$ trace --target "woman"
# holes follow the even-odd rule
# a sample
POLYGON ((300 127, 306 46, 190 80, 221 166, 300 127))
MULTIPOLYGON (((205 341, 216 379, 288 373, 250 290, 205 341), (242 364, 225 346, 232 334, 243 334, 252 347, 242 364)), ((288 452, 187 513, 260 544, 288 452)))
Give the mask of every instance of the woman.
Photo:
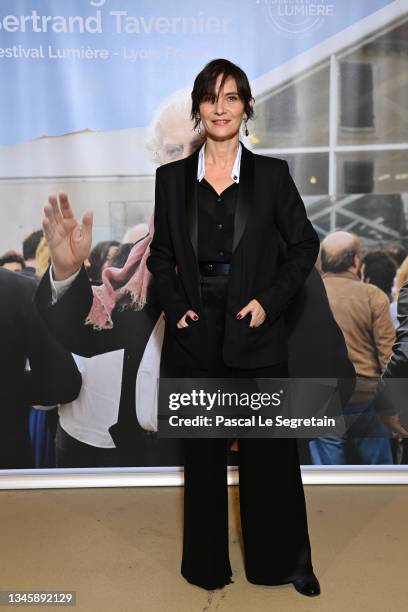
MULTIPOLYGON (((314 268, 301 286, 317 255, 318 244, 285 161, 253 155, 239 144, 238 133, 242 118, 252 115, 252 99, 246 75, 238 68, 223 59, 210 63, 195 82, 207 95, 209 71, 215 85, 207 100, 195 86, 193 116, 204 121, 196 127, 202 134, 208 130, 206 149, 160 168, 157 173, 155 227, 149 220, 149 235, 136 244, 122 270, 105 269, 102 286, 92 290, 83 265, 92 244, 92 214, 89 210, 78 225, 66 194, 51 196, 44 208, 43 227, 52 256, 52 270, 42 278, 35 302, 50 328, 67 348, 85 357, 126 347, 131 351, 129 391, 133 384, 149 337, 163 309, 166 317, 161 375, 199 374, 245 376, 287 376, 285 328, 288 335, 290 374, 295 377, 351 377, 355 374, 349 361, 343 337, 331 313, 320 275, 314 268), (207 344, 207 334, 198 339, 189 316, 197 316, 194 326, 208 319, 212 337, 205 355, 200 349, 207 344), (200 262, 200 274, 195 252, 217 264, 214 272, 231 270, 229 275, 206 276, 212 271, 200 262), (129 294, 136 311, 117 308, 124 292, 129 294), (205 189, 204 205, 197 220, 196 196, 199 188, 205 189), (226 307, 227 313, 225 360, 220 352, 226 307), (161 300, 161 309, 147 294, 151 287, 161 300), (219 192, 226 206, 222 212, 215 207, 219 192), (208 153, 218 156, 220 151, 227 154, 219 165, 208 153), (224 89, 217 98, 212 91, 220 92, 220 75, 225 75, 224 89), (177 216, 162 217, 167 205, 177 216), (225 215, 215 223, 210 211, 225 215), (156 282, 150 283, 147 259, 156 282), (209 238, 207 246, 202 239, 203 227, 209 238), (277 271, 275 246, 281 259, 277 271), (261 262, 258 243, 264 248, 261 262), (238 286, 242 274, 246 286, 238 286), (192 359, 199 363, 190 370, 192 359), (189 203, 186 216, 184 201, 189 203), (64 299, 55 300, 65 291, 64 299)), ((275 584, 293 581, 297 589, 307 595, 318 594, 319 587, 311 566, 304 497, 295 440, 258 440, 241 440, 240 453, 241 506, 248 578, 254 582, 275 584), (278 495, 274 507, 264 501, 262 479, 278 495)), ((189 581, 209 589, 222 586, 230 581, 231 571, 228 556, 227 494, 225 460, 226 450, 223 440, 196 440, 185 448, 185 534, 182 572, 189 581)), ((128 417, 115 429, 114 441, 130 448, 142 444, 130 420, 132 397, 122 391, 122 396, 129 396, 128 417)), ((340 388, 342 403, 346 403, 354 385, 346 383, 340 388)))
MULTIPOLYGON (((319 240, 306 216, 304 205, 290 176, 286 161, 251 154, 239 141, 240 129, 253 115, 253 101, 248 80, 243 70, 226 60, 213 60, 196 77, 192 94, 192 116, 198 131, 205 131, 206 140, 200 151, 185 159, 162 166, 156 173, 155 230, 146 264, 153 277, 166 321, 163 354, 172 365, 171 377, 288 377, 287 344, 283 313, 311 271, 318 255, 319 240), (279 234, 285 239, 287 252, 284 263, 278 266, 279 234)), ((240 439, 239 444, 241 518, 245 552, 245 567, 248 580, 258 584, 279 584, 293 582, 298 591, 306 595, 317 595, 321 589, 312 569, 304 496, 295 439, 240 439), (266 503, 264 489, 272 489, 277 500, 273 507, 266 503)), ((226 469, 227 441, 223 439, 198 439, 185 440, 185 477, 183 575, 189 582, 207 589, 220 588, 231 581, 231 568, 228 556, 228 515, 226 469)))

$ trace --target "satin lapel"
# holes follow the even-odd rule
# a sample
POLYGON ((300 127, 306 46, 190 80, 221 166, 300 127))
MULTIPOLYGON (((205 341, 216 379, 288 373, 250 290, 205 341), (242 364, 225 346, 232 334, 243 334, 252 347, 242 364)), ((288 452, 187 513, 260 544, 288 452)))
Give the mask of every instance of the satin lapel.
POLYGON ((234 220, 233 252, 234 252, 243 234, 250 209, 252 200, 254 196, 254 155, 246 148, 242 144, 242 151, 240 171, 239 185, 237 205, 234 220))
POLYGON ((198 206, 197 183, 198 151, 197 151, 186 159, 185 172, 185 201, 187 222, 190 238, 196 258, 198 257, 198 206))

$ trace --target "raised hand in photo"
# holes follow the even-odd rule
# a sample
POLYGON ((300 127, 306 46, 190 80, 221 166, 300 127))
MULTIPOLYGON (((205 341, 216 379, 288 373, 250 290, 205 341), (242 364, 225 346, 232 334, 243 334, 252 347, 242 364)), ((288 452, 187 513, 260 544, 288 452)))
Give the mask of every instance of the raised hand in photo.
POLYGON ((89 210, 84 213, 81 224, 76 220, 66 192, 57 195, 50 195, 47 202, 44 206, 44 214, 42 225, 44 233, 50 253, 53 269, 54 280, 64 280, 78 270, 90 254, 92 241, 92 234, 93 212, 89 210))

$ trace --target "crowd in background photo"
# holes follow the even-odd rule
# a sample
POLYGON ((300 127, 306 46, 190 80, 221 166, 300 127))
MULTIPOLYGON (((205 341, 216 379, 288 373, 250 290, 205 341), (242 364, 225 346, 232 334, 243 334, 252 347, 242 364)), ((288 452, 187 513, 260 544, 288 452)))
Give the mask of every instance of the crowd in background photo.
MULTIPOLYGON (((333 232, 322 240, 321 254, 316 265, 322 276, 333 314, 343 333, 349 356, 357 375, 356 389, 348 404, 349 418, 357 421, 351 435, 340 438, 320 438, 299 445, 302 464, 380 464, 408 462, 403 439, 390 432, 374 413, 372 402, 377 382, 390 357, 397 324, 397 299, 401 287, 408 278, 408 252, 401 244, 395 243, 374 249, 365 247, 363 240, 346 232, 333 232)), ((27 408, 28 432, 33 458, 25 467, 45 468, 112 467, 139 465, 182 465, 176 439, 173 444, 155 443, 155 436, 135 425, 134 397, 138 363, 131 368, 127 363, 134 358, 129 350, 107 351, 103 349, 72 355, 74 362, 68 366, 81 373, 82 385, 79 393, 73 386, 70 390, 72 401, 62 402, 63 397, 56 397, 56 406, 38 404, 27 408), (116 446, 109 428, 122 416, 122 430, 129 430, 129 449, 124 452, 116 446)), ((181 89, 163 102, 156 112, 150 128, 148 147, 152 161, 159 166, 186 156, 203 143, 204 133, 199 134, 191 129, 190 112, 190 92, 181 89)), ((50 256, 42 229, 37 229, 24 239, 22 245, 0 255, 0 268, 31 279, 32 294, 50 265, 50 256)), ((84 265, 88 278, 94 287, 101 285, 103 272, 108 266, 122 268, 134 244, 149 234, 148 222, 128 228, 121 240, 102 240, 94 245, 84 265)), ((19 464, 16 450, 13 457, 6 455, 2 468, 19 464)), ((235 464, 236 441, 231 444, 230 464, 235 464)), ((56 370, 56 380, 64 374, 56 370)), ((30 370, 30 358, 26 367, 30 370)), ((55 369, 59 361, 54 359, 55 369)), ((0 275, 3 284, 7 281, 0 275)))
MULTIPOLYGON (((401 288, 408 279, 408 251, 400 244, 393 244, 374 249, 366 249, 357 235, 340 230, 331 233, 323 239, 319 258, 316 265, 322 277, 333 314, 343 333, 350 359, 356 370, 356 388, 344 412, 352 418, 357 413, 359 417, 351 435, 321 437, 308 441, 309 457, 302 460, 316 465, 369 464, 406 464, 408 460, 406 440, 389 430, 376 414, 372 404, 377 383, 390 358, 398 324, 397 313, 397 299, 401 288)), ((27 419, 33 462, 30 468, 126 466, 129 457, 120 456, 109 433, 109 423, 114 421, 112 412, 118 409, 123 351, 87 358, 73 355, 78 370, 87 381, 78 396, 71 402, 48 406, 40 405, 27 407, 27 419), (104 397, 101 390, 104 384, 107 390, 104 397)), ((124 265, 134 244, 148 233, 148 224, 140 224, 127 231, 122 242, 115 240, 101 241, 94 245, 84 267, 93 286, 102 284, 102 271, 109 266, 119 268, 124 265)), ((42 230, 35 230, 23 242, 21 250, 7 251, 0 256, 0 267, 32 279, 37 283, 49 268, 50 258, 42 230)), ((28 359, 26 369, 31 368, 28 359)))

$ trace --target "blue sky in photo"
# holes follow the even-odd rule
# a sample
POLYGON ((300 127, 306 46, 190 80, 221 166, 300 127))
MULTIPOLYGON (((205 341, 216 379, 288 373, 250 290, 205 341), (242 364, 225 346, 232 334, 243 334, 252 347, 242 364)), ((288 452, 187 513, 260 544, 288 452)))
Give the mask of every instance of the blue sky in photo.
POLYGON ((299 0, 174 0, 170 1, 158 0, 93 0, 101 7, 93 6, 90 0, 2 0, 0 4, 0 145, 13 144, 46 134, 54 135, 86 128, 105 130, 145 127, 151 121, 154 111, 164 98, 179 88, 192 86, 193 78, 206 62, 216 57, 225 57, 240 65, 251 79, 258 77, 389 4, 392 0, 303 0, 303 4, 320 5, 333 12, 312 27, 315 17, 288 17, 283 14, 295 5, 300 6, 299 0), (33 32, 33 21, 28 20, 23 32, 22 17, 32 15, 33 10, 38 16, 94 18, 99 10, 101 32, 93 33, 33 32), (59 59, 48 57, 48 46, 55 54, 58 49, 75 48, 108 49, 109 59, 59 59), (43 49, 44 59, 4 57, 15 45, 18 50, 43 49), (138 21, 140 33, 124 33, 125 15, 115 17, 111 12, 122 12, 138 21), (285 22, 297 30, 304 23, 304 31, 294 35, 288 34, 285 22), (175 19, 174 32, 165 32, 171 19, 175 19), (186 31, 181 30, 182 18, 186 19, 186 31), (204 30, 193 32, 193 25, 204 30), (116 31, 119 21, 123 32, 116 31))

